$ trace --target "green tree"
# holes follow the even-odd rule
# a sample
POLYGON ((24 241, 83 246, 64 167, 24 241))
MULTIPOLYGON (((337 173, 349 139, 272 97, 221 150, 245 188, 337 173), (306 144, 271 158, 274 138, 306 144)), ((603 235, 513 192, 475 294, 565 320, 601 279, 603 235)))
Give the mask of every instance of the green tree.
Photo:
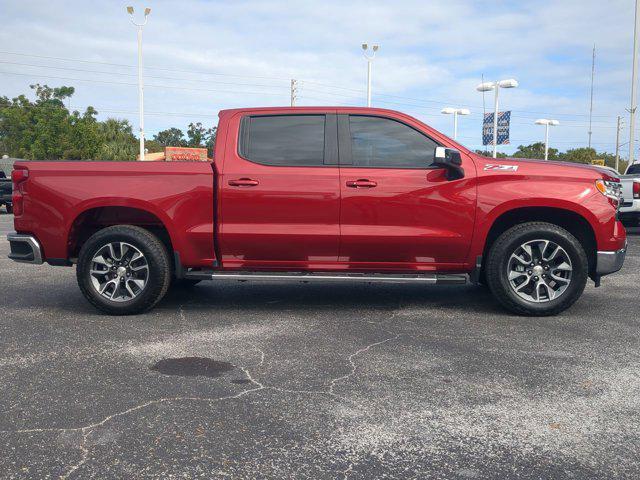
POLYGON ((155 140, 151 139, 153 140, 145 140, 145 150, 149 153, 161 152, 164 151, 164 146, 155 140))
MULTIPOLYGON (((519 145, 517 151, 511 157, 517 158, 544 159, 545 144, 542 142, 538 142, 528 145, 519 145)), ((558 150, 553 148, 549 148, 548 153, 548 160, 554 160, 558 159, 558 150)))
MULTIPOLYGON (((475 153, 486 157, 492 157, 493 153, 491 150, 484 150, 478 149, 474 151, 475 153)), ((499 152, 497 152, 497 158, 507 158, 508 156, 507 154, 499 152)))
POLYGON ((96 159, 100 160, 117 161, 115 160, 126 161, 134 161, 138 152, 138 141, 133 134, 131 126, 127 120, 123 120, 110 118, 103 122, 100 122, 99 127, 101 140, 97 154, 96 159))
POLYGON ((92 107, 88 107, 82 116, 76 110, 69 118, 70 125, 69 134, 69 141, 67 149, 63 154, 62 158, 67 159, 75 159, 88 160, 95 159, 102 143, 102 138, 100 132, 100 124, 96 120, 97 111, 92 107))
POLYGON ((576 163, 590 164, 594 160, 598 158, 595 149, 586 147, 580 147, 582 148, 569 149, 564 153, 560 155, 560 160, 576 163))
POLYGON ((187 146, 195 148, 207 148, 207 154, 212 159, 217 131, 217 127, 210 128, 206 128, 199 122, 195 123, 190 123, 187 132, 187 146))
POLYGON ((161 131, 154 135, 153 140, 164 147, 171 146, 186 146, 186 143, 184 139, 184 133, 178 128, 173 127, 168 129, 161 131))
POLYGON ((36 84, 30 86, 36 95, 36 100, 32 103, 24 94, 9 101, 5 96, 0 103, 0 146, 5 153, 11 156, 42 160, 70 158, 89 159, 95 154, 99 140, 97 137, 96 112, 91 106, 82 114, 78 112, 70 114, 63 102, 73 94, 75 88, 65 86, 54 88, 44 85, 36 84))

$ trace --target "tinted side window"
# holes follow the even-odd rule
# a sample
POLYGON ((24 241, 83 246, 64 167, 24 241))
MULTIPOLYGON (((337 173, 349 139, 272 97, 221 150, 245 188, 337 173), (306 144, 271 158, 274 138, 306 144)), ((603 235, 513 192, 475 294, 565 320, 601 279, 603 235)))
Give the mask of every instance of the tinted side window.
POLYGON ((636 163, 629 166, 626 172, 627 175, 634 174, 640 174, 640 163, 636 163))
POLYGON ((435 150, 437 143, 407 125, 390 119, 366 116, 350 116, 350 129, 353 166, 399 168, 427 168, 432 164, 435 150))
POLYGON ((282 115, 280 116, 257 116, 248 118, 243 124, 243 129, 249 129, 241 134, 245 139, 242 143, 241 154, 247 159, 261 164, 281 166, 316 166, 323 165, 325 140, 325 115, 282 115))

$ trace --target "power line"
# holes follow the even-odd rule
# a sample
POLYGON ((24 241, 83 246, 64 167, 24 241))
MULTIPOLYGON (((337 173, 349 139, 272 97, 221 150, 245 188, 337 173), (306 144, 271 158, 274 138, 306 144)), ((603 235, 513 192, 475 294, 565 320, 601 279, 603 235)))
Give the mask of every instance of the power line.
MULTIPOLYGON (((262 95, 266 94, 273 95, 285 95, 285 92, 277 92, 261 91, 261 92, 241 90, 212 89, 170 85, 147 84, 147 87, 173 89, 189 91, 200 91, 221 93, 242 94, 262 95)), ((131 86, 135 86, 138 84, 131 82, 125 82, 91 79, 83 79, 71 77, 35 74, 16 72, 0 71, 0 74, 4 74, 24 76, 30 76, 91 83, 110 85, 131 86)), ((425 106, 413 103, 399 102, 387 100, 379 100, 380 103, 392 105, 408 106, 423 109, 431 109, 439 111, 438 107, 425 106)), ((353 98, 348 95, 306 88, 305 90, 325 95, 334 96, 345 98, 353 98)), ((296 98, 303 97, 312 100, 325 101, 325 99, 300 94, 296 90, 296 98)), ((585 126, 582 124, 565 124, 566 127, 578 128, 585 126)), ((526 122, 512 121, 512 124, 521 125, 530 125, 526 122)), ((267 88, 282 88, 281 86, 263 85, 267 88)), ((608 125, 604 125, 596 128, 615 128, 614 126, 608 125)), ((264 86, 253 84, 242 84, 242 86, 264 86)), ((342 106, 350 104, 342 102, 342 106)), ((166 77, 155 77, 158 78, 168 78, 166 77)), ((228 83, 221 82, 223 85, 228 83)))
MULTIPOLYGON (((67 67, 62 67, 43 65, 39 65, 16 62, 9 62, 0 60, 0 64, 4 64, 42 68, 46 68, 60 70, 64 70, 105 75, 114 75, 135 77, 138 75, 133 73, 114 72, 91 70, 67 67)), ((247 86, 269 87, 278 88, 288 88, 281 85, 270 85, 250 83, 224 82, 211 80, 193 79, 161 76, 145 75, 144 78, 149 78, 167 80, 186 81, 221 84, 222 85, 247 86)))
MULTIPOLYGON (((38 77, 56 79, 82 82, 129 86, 137 86, 137 83, 123 82, 118 82, 105 80, 85 79, 81 79, 70 77, 56 76, 36 74, 31 74, 14 72, 0 71, 0 74, 5 74, 23 76, 38 77)), ((263 95, 267 94, 274 95, 278 95, 289 94, 286 92, 260 92, 231 90, 209 89, 168 85, 147 84, 146 87, 162 88, 183 90, 192 91, 200 91, 226 93, 248 94, 263 95)))
MULTIPOLYGON (((187 70, 146 65, 144 69, 158 70, 177 73, 186 73, 198 75, 211 75, 242 78, 264 79, 289 81, 292 76, 285 77, 267 76, 255 76, 187 70)), ((126 68, 137 68, 133 65, 95 61, 43 55, 21 53, 4 51, 0 51, 0 54, 38 58, 62 61, 104 65, 126 68)), ((448 99, 440 100, 421 99, 397 95, 380 93, 376 96, 380 96, 423 103, 430 103, 440 105, 450 104, 453 100, 448 99)), ((314 81, 304 80, 304 84, 315 85, 335 89, 357 93, 363 95, 367 93, 363 90, 335 85, 331 85, 314 81)), ((577 113, 555 113, 554 116, 571 117, 585 117, 588 115, 577 113)), ((550 112, 544 112, 521 110, 511 110, 516 113, 526 113, 536 115, 546 115, 550 112)), ((468 105, 457 103, 464 107, 475 109, 481 107, 474 105, 468 105)), ((62 69, 66 67, 58 67, 43 65, 38 65, 38 67, 62 69)), ((609 115, 594 115, 595 117, 608 118, 613 118, 609 115)), ((179 81, 190 79, 178 78, 170 78, 179 81)), ((112 72, 103 72, 109 74, 118 73, 112 72)), ((167 79, 167 77, 156 77, 167 79)), ((11 63, 9 62, 0 62, 1 63, 11 63)))

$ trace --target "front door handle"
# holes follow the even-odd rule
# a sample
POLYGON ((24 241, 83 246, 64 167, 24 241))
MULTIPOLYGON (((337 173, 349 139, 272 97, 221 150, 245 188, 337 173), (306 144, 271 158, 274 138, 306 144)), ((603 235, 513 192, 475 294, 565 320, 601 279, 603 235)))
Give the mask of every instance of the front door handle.
POLYGON ((230 186, 247 187, 257 186, 260 183, 256 180, 254 180, 247 178, 239 178, 241 179, 229 180, 228 183, 230 186))
POLYGON ((346 182, 346 186, 352 188, 373 188, 377 186, 377 184, 375 181, 371 181, 367 179, 357 179, 359 180, 352 181, 348 181, 346 182))

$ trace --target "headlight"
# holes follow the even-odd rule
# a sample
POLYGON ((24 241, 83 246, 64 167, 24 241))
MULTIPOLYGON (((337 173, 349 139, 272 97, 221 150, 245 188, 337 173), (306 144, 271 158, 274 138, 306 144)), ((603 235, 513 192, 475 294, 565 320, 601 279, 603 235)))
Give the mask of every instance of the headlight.
POLYGON ((620 201, 621 193, 621 183, 602 179, 598 179, 595 183, 597 190, 605 196, 610 199, 617 203, 620 201))

